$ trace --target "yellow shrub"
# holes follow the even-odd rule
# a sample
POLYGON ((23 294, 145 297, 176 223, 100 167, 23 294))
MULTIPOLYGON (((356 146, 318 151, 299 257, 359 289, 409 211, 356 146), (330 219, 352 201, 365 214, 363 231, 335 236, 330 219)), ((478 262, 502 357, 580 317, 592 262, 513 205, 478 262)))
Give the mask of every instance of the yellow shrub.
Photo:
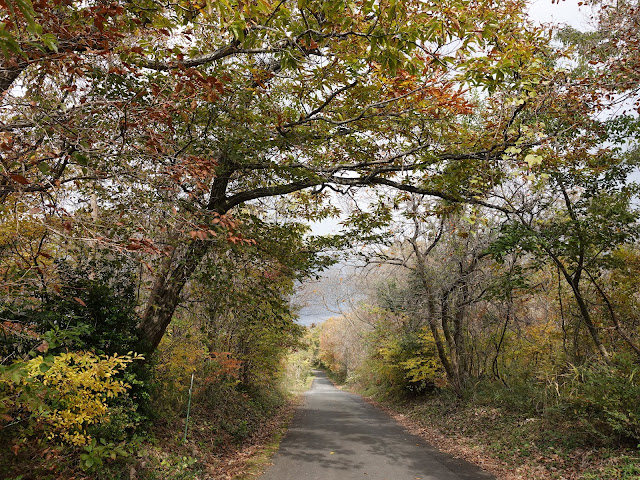
POLYGON ((68 443, 79 446, 85 445, 91 440, 86 431, 86 426, 108 419, 109 408, 107 400, 125 393, 130 386, 116 377, 129 363, 142 357, 136 354, 105 356, 99 356, 89 352, 73 352, 47 357, 39 356, 25 362, 19 362, 0 370, 0 414, 4 421, 11 422, 16 419, 26 420, 34 433, 40 431, 49 439, 59 438, 68 443))
POLYGON ((443 377, 443 370, 437 353, 435 340, 430 330, 425 326, 418 335, 418 343, 419 347, 411 357, 400 363, 406 373, 406 377, 410 382, 417 383, 422 381, 435 382, 443 377))

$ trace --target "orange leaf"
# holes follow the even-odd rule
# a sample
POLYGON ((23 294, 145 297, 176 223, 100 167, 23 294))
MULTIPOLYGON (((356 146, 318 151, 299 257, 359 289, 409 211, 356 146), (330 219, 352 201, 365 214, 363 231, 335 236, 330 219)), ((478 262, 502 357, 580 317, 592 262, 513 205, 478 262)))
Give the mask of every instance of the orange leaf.
POLYGON ((78 303, 85 307, 87 306, 86 304, 83 300, 78 297, 73 297, 74 300, 78 303))

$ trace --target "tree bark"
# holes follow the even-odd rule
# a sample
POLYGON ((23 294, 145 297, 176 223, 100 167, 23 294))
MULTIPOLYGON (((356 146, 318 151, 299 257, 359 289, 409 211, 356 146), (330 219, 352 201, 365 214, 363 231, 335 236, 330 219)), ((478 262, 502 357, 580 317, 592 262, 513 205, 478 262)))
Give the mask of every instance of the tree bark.
POLYGON ((579 285, 576 280, 567 279, 571 285, 575 300, 578 305, 581 315, 596 347, 601 356, 606 360, 609 358, 609 354, 601 340, 597 328, 594 324, 585 300, 579 288, 579 285))
POLYGON ((455 382, 455 378, 454 369, 449 361, 439 332, 435 314, 435 303, 430 296, 429 303, 429 312, 427 312, 428 317, 427 318, 430 329, 432 333, 440 361, 444 368, 448 378, 451 383, 453 388, 457 395, 462 395, 459 386, 455 382))
POLYGON ((449 353, 450 365, 449 370, 445 369, 456 394, 461 395, 462 391, 462 382, 459 374, 460 370, 458 351, 456 347, 454 335, 452 335, 450 305, 450 292, 446 292, 441 299, 441 312, 440 318, 443 331, 447 345, 447 349, 449 353))
POLYGON ((174 251, 173 255, 164 259, 158 272, 144 311, 139 329, 141 350, 147 353, 151 353, 156 349, 172 319, 173 315, 181 300, 181 293, 185 285, 210 248, 210 243, 202 240, 194 240, 189 243, 183 252, 174 251))

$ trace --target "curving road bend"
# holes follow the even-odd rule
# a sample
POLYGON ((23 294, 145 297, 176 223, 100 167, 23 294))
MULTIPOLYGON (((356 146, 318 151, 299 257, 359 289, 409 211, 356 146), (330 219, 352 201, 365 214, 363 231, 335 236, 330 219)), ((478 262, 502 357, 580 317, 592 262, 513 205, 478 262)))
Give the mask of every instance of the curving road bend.
POLYGON ((355 479, 378 480, 494 480, 493 476, 473 465, 440 452, 420 438, 409 433, 384 412, 364 402, 360 396, 336 389, 321 371, 317 371, 312 387, 305 395, 305 403, 297 412, 281 444, 280 449, 272 460, 273 464, 259 480, 344 480, 355 479))

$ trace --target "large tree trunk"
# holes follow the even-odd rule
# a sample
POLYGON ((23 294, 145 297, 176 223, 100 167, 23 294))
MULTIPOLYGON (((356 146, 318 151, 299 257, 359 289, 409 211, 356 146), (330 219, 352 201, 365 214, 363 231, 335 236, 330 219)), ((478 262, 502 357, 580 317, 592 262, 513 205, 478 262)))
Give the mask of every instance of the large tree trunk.
POLYGON ((160 342, 181 300, 181 293, 185 285, 210 248, 210 242, 198 240, 193 240, 183 249, 177 248, 171 256, 164 259, 158 272, 153 286, 139 327, 140 343, 142 350, 148 353, 153 352, 160 342))
MULTIPOLYGON (((164 259, 158 272, 139 326, 140 344, 144 352, 151 353, 156 349, 173 317, 174 312, 180 303, 182 290, 209 250, 210 242, 194 239, 182 246, 177 246, 170 257, 164 259)), ((207 211, 221 215, 226 214, 230 207, 226 203, 226 192, 233 169, 227 165, 226 157, 221 155, 217 175, 211 187, 207 211)))

